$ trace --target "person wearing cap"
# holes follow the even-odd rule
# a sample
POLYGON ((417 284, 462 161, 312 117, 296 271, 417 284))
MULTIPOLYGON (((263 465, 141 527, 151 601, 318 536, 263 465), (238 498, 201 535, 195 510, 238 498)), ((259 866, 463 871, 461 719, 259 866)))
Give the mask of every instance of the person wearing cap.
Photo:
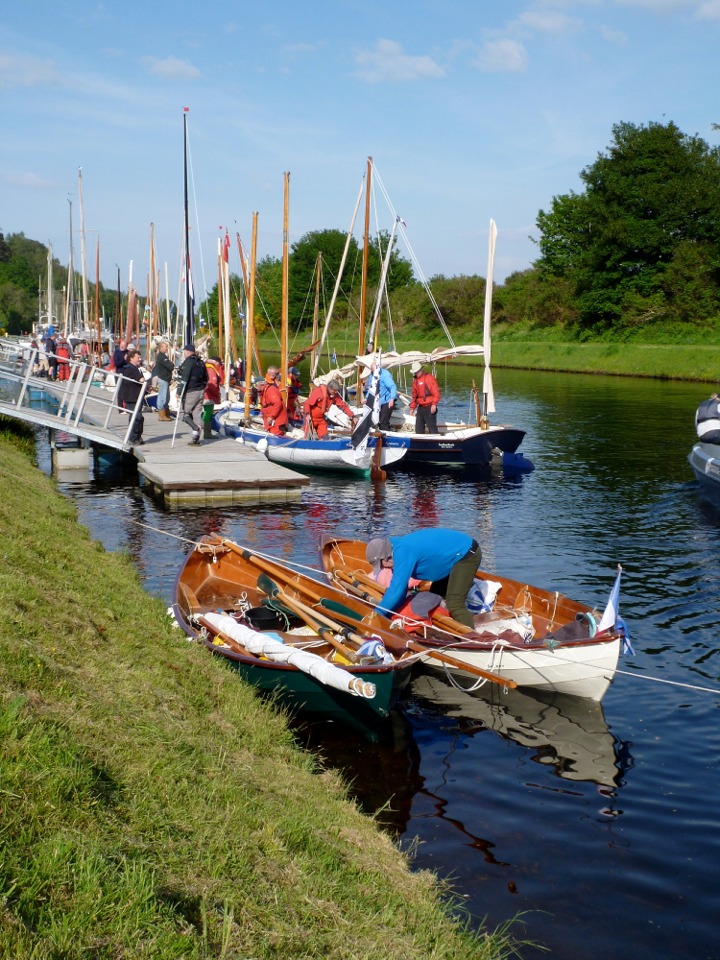
POLYGON ((288 421, 287 408, 278 381, 280 371, 277 366, 271 366, 267 369, 264 381, 258 388, 260 392, 260 405, 263 418, 264 427, 266 431, 276 436, 281 436, 286 432, 288 421))
POLYGON ((328 434, 328 426, 325 416, 332 405, 336 406, 348 416, 354 426, 355 420, 354 413, 340 395, 340 384, 338 380, 332 378, 328 383, 316 386, 311 392, 303 406, 306 438, 313 430, 319 440, 326 438, 328 434))
POLYGON ((364 377, 366 396, 379 388, 380 410, 378 428, 382 431, 389 431, 391 415, 398 395, 397 387, 390 371, 382 366, 378 359, 374 358, 371 364, 370 371, 373 376, 364 377))
POLYGON ((208 378, 207 370, 204 361, 196 352, 194 343, 189 342, 183 348, 184 358, 178 372, 179 379, 178 388, 178 393, 181 399, 180 414, 183 421, 192 429, 191 445, 197 446, 201 443, 199 426, 193 420, 193 415, 203 402, 205 389, 208 378))
POLYGON ((420 362, 416 361, 410 366, 410 371, 413 376, 413 382, 410 407, 410 411, 416 413, 415 432, 421 434, 427 432, 433 434, 437 434, 437 411, 441 396, 439 386, 435 377, 430 373, 425 372, 420 362))
POLYGON ((413 578, 431 582, 430 591, 443 597, 452 617, 473 629, 473 616, 464 603, 481 561, 482 552, 477 541, 466 533, 448 528, 425 528, 400 537, 376 538, 367 543, 366 558, 373 568, 374 578, 380 582, 383 569, 392 568, 392 576, 379 608, 389 614, 396 613, 405 602, 409 580, 413 578))

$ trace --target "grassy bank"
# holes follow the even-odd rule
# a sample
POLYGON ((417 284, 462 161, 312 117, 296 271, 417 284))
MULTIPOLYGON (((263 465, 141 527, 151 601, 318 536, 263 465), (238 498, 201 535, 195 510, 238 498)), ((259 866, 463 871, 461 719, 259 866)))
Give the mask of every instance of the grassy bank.
MULTIPOLYGON (((720 383, 720 344, 680 343, 608 342, 604 341, 586 342, 562 340, 563 332, 558 330, 529 332, 526 339, 517 339, 528 332, 512 332, 512 340, 505 330, 495 335, 492 344, 492 366, 497 367, 583 373, 591 373, 700 381, 720 383)), ((397 339, 397 349, 401 351, 413 349, 427 351, 448 344, 444 336, 432 338, 424 331, 413 332, 405 329, 397 339)), ((330 347, 347 358, 354 356, 357 347, 355 333, 341 329, 330 337, 330 347)), ((477 329, 453 330, 453 339, 456 344, 482 343, 482 334, 477 329)), ((266 362, 278 362, 279 351, 276 339, 267 335, 260 340, 266 362)), ((294 339, 290 352, 306 346, 310 339, 298 335, 294 339)), ((385 341, 380 344, 387 349, 385 341)))
POLYGON ((170 624, 163 604, 146 593, 128 556, 106 552, 77 522, 75 509, 32 464, 32 438, 11 436, 6 421, 0 421, 0 610, 0 957, 7 958, 264 958, 492 958, 506 956, 511 947, 503 931, 491 938, 472 935, 451 917, 435 877, 425 872, 413 873, 389 839, 349 801, 338 778, 295 747, 283 718, 264 704, 232 671, 186 640, 170 624))

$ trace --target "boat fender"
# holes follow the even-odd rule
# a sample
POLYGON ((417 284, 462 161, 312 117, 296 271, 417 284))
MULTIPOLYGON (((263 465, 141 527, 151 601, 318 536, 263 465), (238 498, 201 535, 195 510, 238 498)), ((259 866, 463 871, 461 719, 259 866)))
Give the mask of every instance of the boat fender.
POLYGON ((578 613, 576 616, 576 621, 582 622, 587 624, 589 631, 589 636, 590 638, 594 637, 597 632, 597 624, 595 618, 589 613, 578 613))

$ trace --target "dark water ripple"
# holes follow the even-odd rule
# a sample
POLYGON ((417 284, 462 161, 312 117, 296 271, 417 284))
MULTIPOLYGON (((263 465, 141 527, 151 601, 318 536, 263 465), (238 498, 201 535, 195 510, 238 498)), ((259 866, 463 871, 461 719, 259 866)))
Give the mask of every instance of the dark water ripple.
MULTIPOLYGON (((62 486, 79 504, 81 520, 110 548, 129 551, 151 591, 169 601, 177 568, 192 539, 213 529, 267 552, 317 568, 319 538, 333 532, 362 537, 432 525, 454 526, 478 535, 486 567, 604 606, 619 562, 624 569, 620 609, 631 630, 636 656, 622 659, 617 679, 597 710, 527 698, 505 701, 492 689, 466 695, 440 682, 431 690, 417 680, 406 705, 375 744, 327 724, 301 730, 302 740, 347 774, 359 803, 414 853, 415 863, 449 877, 469 914, 493 925, 523 911, 527 937, 546 944, 558 960, 653 960, 670 957, 716 960, 720 955, 716 925, 720 824, 716 811, 720 769, 720 509, 701 498, 686 459, 693 440, 693 412, 710 391, 699 385, 595 377, 496 371, 497 419, 525 427, 524 452, 538 467, 529 477, 395 474, 378 490, 364 482, 315 477, 299 504, 165 511, 136 488, 135 481, 104 468, 89 482, 62 486)), ((457 373, 445 377, 446 401, 468 414, 457 373)))

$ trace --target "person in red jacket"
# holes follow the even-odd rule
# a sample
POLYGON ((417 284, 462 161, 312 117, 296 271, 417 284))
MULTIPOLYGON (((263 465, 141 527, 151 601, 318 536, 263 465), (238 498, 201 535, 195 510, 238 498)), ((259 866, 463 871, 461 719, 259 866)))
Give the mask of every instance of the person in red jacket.
POLYGON ((439 386, 435 377, 431 374, 424 371, 421 364, 416 361, 411 366, 410 370, 413 376, 413 383, 410 407, 410 411, 416 411, 415 432, 422 434, 426 432, 433 434, 437 433, 437 411, 441 396, 439 386))
POLYGON ((287 409, 278 382, 279 370, 276 366, 272 366, 267 369, 265 377, 265 383, 263 387, 260 402, 265 430, 273 435, 280 436, 286 432, 288 420, 287 409))
POLYGON ((58 337, 56 350, 57 360, 57 379, 60 381, 65 381, 69 379, 70 373, 70 367, 69 363, 71 354, 71 347, 67 340, 63 337, 58 337))
POLYGON ((353 412, 340 395, 340 383, 334 379, 329 381, 327 385, 323 384, 314 388, 303 405, 303 410, 305 417, 305 436, 309 436, 312 428, 319 439, 324 439, 328 434, 328 428, 325 415, 331 406, 335 405, 347 415, 354 424, 353 412))

